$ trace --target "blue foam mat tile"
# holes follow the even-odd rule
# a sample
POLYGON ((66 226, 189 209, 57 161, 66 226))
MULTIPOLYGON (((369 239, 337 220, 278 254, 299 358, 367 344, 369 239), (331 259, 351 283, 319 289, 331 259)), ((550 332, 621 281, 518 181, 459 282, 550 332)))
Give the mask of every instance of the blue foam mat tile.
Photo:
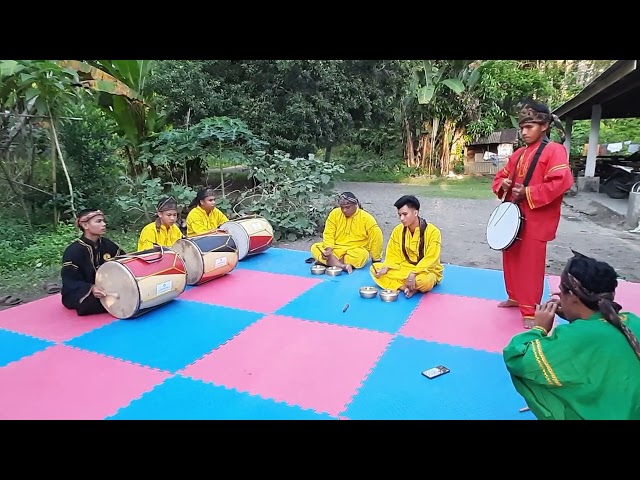
POLYGON ((177 299, 136 319, 116 321, 75 338, 65 343, 71 346, 161 370, 175 372, 187 366, 232 338, 264 315, 259 313, 179 299, 177 299))
POLYGON ((160 384, 107 419, 112 420, 338 420, 334 417, 267 399, 197 380, 177 375, 160 384))
POLYGON ((365 419, 413 420, 531 420, 536 418, 529 412, 518 412, 527 405, 514 388, 500 354, 481 351, 398 336, 393 341, 363 384, 353 400, 341 414, 353 420, 365 419), (444 365, 451 369, 450 373, 431 380, 423 376, 420 372, 438 365, 444 365))
POLYGON ((281 248, 272 247, 265 252, 251 257, 246 257, 238 262, 237 269, 246 269, 278 274, 283 274, 319 278, 310 273, 311 264, 304 263, 306 259, 312 256, 309 251, 294 250, 281 248))
POLYGON ((54 345, 54 342, 14 332, 2 329, 0 329, 0 367, 3 367, 13 362, 18 361, 25 357, 32 355, 49 347, 54 345))
POLYGON ((366 285, 373 285, 373 282, 366 282, 354 274, 350 276, 344 274, 314 286, 275 312, 277 314, 301 319, 391 333, 396 333, 407 320, 418 304, 423 295, 417 294, 408 300, 402 293, 396 302, 387 303, 380 300, 379 295, 372 299, 362 299, 359 294, 359 287, 366 285), (342 312, 346 304, 350 305, 345 313, 342 312))
MULTIPOLYGON (((444 267, 443 281, 433 288, 433 293, 448 294, 469 297, 500 301, 506 300, 507 296, 504 280, 504 275, 502 270, 497 270, 485 269, 447 264, 444 267)), ((545 277, 543 293, 543 298, 550 296, 548 282, 545 277)))

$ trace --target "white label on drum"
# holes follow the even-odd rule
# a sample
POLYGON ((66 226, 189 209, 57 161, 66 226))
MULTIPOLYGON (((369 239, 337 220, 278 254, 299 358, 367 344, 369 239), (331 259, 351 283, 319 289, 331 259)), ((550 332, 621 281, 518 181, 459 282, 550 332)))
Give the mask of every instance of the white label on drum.
POLYGON ((227 257, 220 257, 222 258, 217 258, 215 261, 215 268, 219 268, 227 265, 227 257))
POLYGON ((157 285, 156 289, 156 293, 158 296, 168 292, 171 291, 172 287, 172 281, 167 281, 157 285))
POLYGON ((252 225, 254 229, 255 230, 257 231, 261 229, 262 228, 262 224, 258 222, 254 222, 252 225))

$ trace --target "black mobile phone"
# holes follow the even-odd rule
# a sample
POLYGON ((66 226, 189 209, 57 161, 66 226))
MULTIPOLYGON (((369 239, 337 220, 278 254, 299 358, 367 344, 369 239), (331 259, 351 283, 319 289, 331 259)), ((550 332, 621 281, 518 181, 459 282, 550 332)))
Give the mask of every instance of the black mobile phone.
POLYGON ((446 374, 450 372, 450 369, 443 365, 440 365, 429 369, 422 372, 422 375, 426 377, 426 378, 433 379, 442 375, 446 374))

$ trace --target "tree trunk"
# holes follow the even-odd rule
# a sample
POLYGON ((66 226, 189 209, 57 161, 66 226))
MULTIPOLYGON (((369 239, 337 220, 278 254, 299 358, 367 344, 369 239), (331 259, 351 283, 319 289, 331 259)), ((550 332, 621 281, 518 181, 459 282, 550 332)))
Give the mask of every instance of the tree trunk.
POLYGON ((324 159, 325 162, 329 162, 330 161, 333 144, 331 142, 327 142, 325 150, 325 154, 324 159))
POLYGON ((21 191, 17 187, 13 181, 11 173, 7 169, 4 158, 0 158, 0 167, 11 190, 15 194, 23 209, 25 214, 25 218, 30 229, 32 227, 29 210, 27 206, 21 191))
POLYGON ((415 166, 415 162, 414 141, 409 122, 406 116, 404 116, 403 121, 404 126, 405 144, 404 154, 407 167, 411 168, 415 166))
MULTIPOLYGON (((59 219, 58 217, 57 202, 57 183, 56 160, 57 154, 53 130, 51 130, 50 141, 50 152, 52 167, 51 165, 52 171, 51 171, 53 198, 53 223, 55 227, 58 223, 59 219)), ((51 123, 53 121, 50 119, 51 123)))

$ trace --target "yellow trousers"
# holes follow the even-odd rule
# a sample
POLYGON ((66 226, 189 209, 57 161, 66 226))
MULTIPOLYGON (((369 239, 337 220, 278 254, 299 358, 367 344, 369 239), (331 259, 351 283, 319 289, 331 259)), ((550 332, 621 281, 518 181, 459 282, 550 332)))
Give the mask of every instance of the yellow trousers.
MULTIPOLYGON (((402 269, 391 269, 379 278, 375 278, 375 273, 372 266, 370 271, 373 281, 380 287, 384 289, 395 290, 399 290, 405 283, 410 271, 402 269)), ((419 292, 425 293, 433 289, 438 282, 438 278, 435 273, 427 272, 427 273, 418 273, 415 278, 416 287, 419 292)), ((381 264, 377 264, 376 268, 382 268, 381 264)))
MULTIPOLYGON (((366 249, 362 247, 345 247, 337 246, 333 248, 333 254, 344 263, 352 265, 356 269, 364 267, 368 260, 370 255, 366 249)), ((321 241, 312 245, 311 249, 311 253, 315 260, 327 266, 326 260, 322 257, 322 253, 325 247, 321 241)))

